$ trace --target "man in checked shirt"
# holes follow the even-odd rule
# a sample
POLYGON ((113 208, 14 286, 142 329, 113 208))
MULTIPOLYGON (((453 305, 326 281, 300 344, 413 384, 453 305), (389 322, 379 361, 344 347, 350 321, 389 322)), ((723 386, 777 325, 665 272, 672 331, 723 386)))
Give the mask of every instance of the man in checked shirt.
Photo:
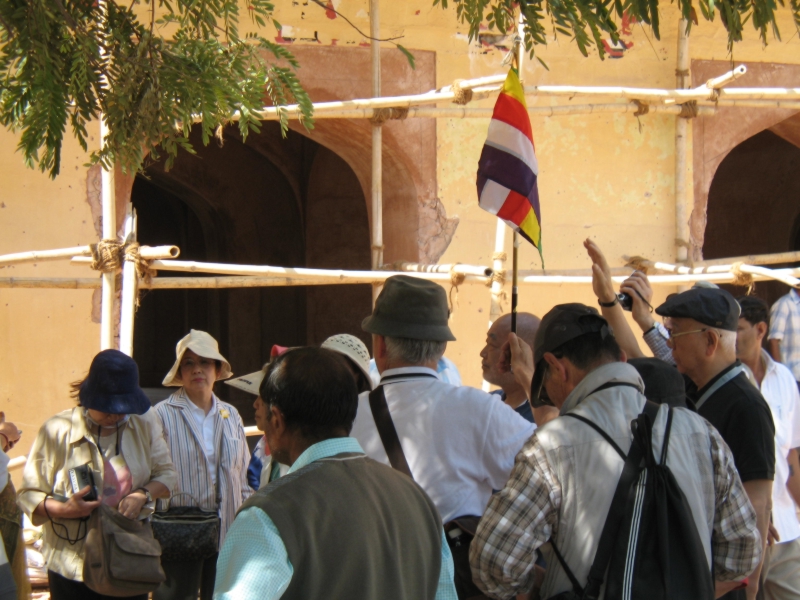
MULTIPOLYGON (((592 429, 576 419, 558 417, 538 429, 516 457, 514 469, 505 488, 491 498, 470 549, 470 561, 475 582, 489 597, 508 598, 530 589, 534 580, 535 550, 541 546, 549 566, 539 596, 545 599, 573 588, 548 543, 552 537, 581 586, 586 583, 623 463, 610 444, 592 429)), ((534 351, 511 333, 509 339, 512 368, 521 385, 528 386, 534 406, 546 398, 564 414, 573 412, 596 423, 627 453, 631 443, 630 422, 641 413, 645 401, 642 381, 619 347, 605 319, 592 308, 579 304, 558 305, 544 317, 535 339, 534 351)), ((736 471, 730 450, 712 425, 689 410, 676 407, 673 417, 667 463, 688 500, 709 566, 715 576, 717 596, 736 588, 759 564, 762 552, 755 514, 736 471)), ((662 438, 667 412, 662 409, 655 423, 653 440, 662 438)))

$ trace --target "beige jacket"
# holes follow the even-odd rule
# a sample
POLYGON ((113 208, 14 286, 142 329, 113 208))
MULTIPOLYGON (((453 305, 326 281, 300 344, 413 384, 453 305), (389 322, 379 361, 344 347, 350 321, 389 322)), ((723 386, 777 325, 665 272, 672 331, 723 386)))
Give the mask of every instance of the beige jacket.
MULTIPOLYGON (((54 415, 42 425, 32 446, 24 472, 17 502, 37 526, 44 523, 44 539, 43 552, 47 568, 71 580, 82 581, 84 545, 83 539, 73 545, 57 537, 49 520, 32 513, 48 494, 65 497, 73 495, 68 472, 72 468, 91 462, 93 466, 95 481, 98 490, 103 490, 103 461, 94 439, 89 430, 81 406, 54 415)), ((125 426, 121 444, 121 452, 130 470, 132 478, 132 489, 136 489, 152 481, 159 481, 172 491, 178 478, 164 439, 160 421, 152 410, 140 416, 131 415, 125 426)), ((55 519, 65 525, 72 539, 85 535, 85 524, 75 519, 55 519)), ((63 527, 58 527, 59 533, 65 535, 63 527)))

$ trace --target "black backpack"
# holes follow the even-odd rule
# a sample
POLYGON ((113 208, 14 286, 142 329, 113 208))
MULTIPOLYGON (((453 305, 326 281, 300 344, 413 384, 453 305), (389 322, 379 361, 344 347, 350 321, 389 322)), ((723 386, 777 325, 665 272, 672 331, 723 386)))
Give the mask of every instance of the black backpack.
POLYGON ((583 599, 590 600, 598 598, 602 584, 606 579, 605 600, 713 600, 715 596, 713 573, 709 567, 690 507, 683 492, 666 463, 673 409, 669 407, 660 461, 656 462, 652 449, 652 427, 660 406, 647 400, 642 413, 630 423, 634 439, 627 457, 609 435, 589 419, 573 414, 566 414, 591 426, 609 442, 625 462, 600 539, 597 551, 585 587, 581 587, 552 539, 552 548, 573 585, 573 590, 555 596, 553 600, 583 599))

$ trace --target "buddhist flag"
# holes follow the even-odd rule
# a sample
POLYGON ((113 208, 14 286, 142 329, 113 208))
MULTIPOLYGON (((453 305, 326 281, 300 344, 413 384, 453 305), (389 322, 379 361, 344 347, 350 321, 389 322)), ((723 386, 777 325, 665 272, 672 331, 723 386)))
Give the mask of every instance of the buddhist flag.
POLYGON ((477 188, 480 206, 503 220, 538 249, 543 262, 541 242, 541 215, 537 183, 538 165, 534 150, 531 126, 523 91, 516 69, 511 68, 495 105, 491 122, 479 162, 477 178, 477 188))

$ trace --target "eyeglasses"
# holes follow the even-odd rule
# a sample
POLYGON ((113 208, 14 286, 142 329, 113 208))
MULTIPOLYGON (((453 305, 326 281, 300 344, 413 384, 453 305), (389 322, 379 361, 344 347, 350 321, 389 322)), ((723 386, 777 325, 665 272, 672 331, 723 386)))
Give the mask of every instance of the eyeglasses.
POLYGON ((674 333, 669 329, 666 330, 669 336, 666 342, 669 347, 674 347, 674 340, 679 337, 686 335, 698 333, 703 333, 707 331, 711 330, 711 328, 704 328, 700 329, 683 332, 674 333))

